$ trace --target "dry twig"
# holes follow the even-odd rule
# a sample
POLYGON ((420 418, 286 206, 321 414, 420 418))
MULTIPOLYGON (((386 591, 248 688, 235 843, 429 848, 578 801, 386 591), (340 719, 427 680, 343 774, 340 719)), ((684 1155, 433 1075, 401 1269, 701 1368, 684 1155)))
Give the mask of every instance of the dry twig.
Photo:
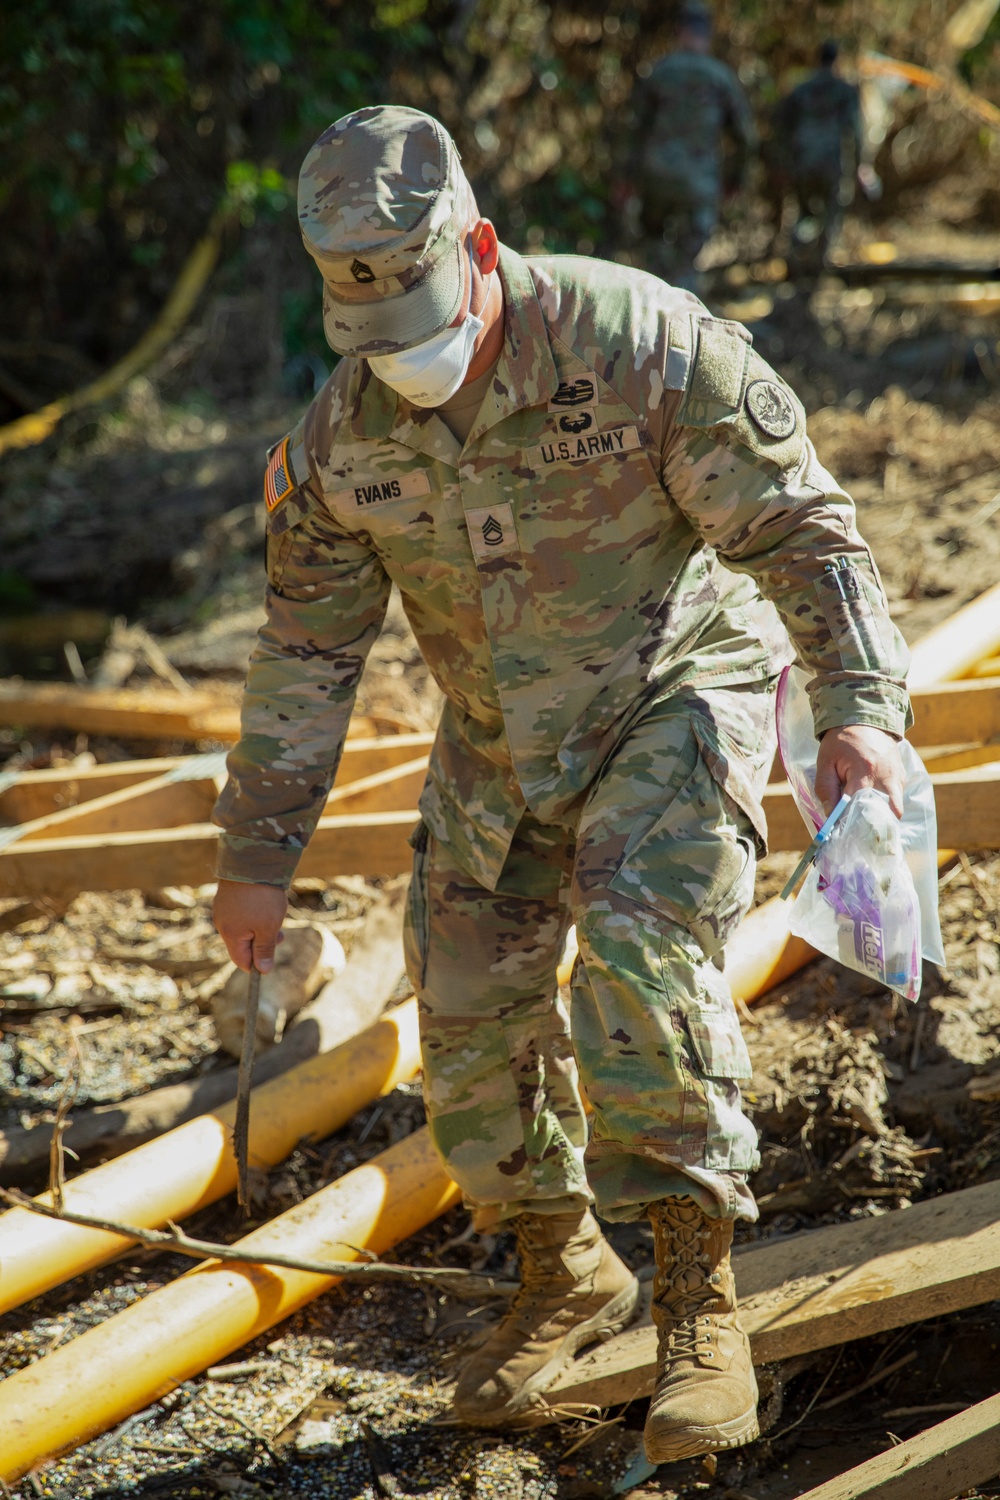
POLYGON ((377 1260, 321 1262, 274 1253, 248 1253, 236 1247, 190 1238, 175 1224, 168 1222, 169 1230, 155 1230, 49 1207, 14 1189, 0 1188, 0 1197, 13 1207, 23 1208, 46 1217, 118 1235, 130 1240, 183 1254, 195 1259, 213 1259, 247 1265, 270 1265, 322 1276, 364 1280, 400 1280, 434 1285, 440 1290, 459 1296, 509 1295, 517 1290, 519 1283, 501 1281, 458 1268, 424 1267, 420 1268, 382 1262, 377 1260))
POLYGON ((824 1411, 832 1408, 871 1388, 913 1361, 917 1356, 917 1351, 914 1350, 893 1363, 884 1367, 860 1384, 814 1408, 817 1411, 824 1411))

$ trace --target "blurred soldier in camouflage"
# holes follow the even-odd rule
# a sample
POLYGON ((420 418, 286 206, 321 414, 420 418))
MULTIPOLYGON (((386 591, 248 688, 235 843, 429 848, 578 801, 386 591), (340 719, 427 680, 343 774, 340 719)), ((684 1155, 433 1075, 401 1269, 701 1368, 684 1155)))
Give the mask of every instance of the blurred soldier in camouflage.
POLYGON ((365 108, 331 125, 307 155, 299 181, 302 238, 323 275, 325 332, 343 361, 267 466, 267 617, 251 662, 238 744, 215 816, 222 829, 216 921, 237 964, 269 969, 297 862, 323 808, 344 740, 359 678, 394 584, 446 700, 415 829, 407 962, 420 1003, 427 1112, 434 1141, 482 1230, 510 1224, 517 1236, 523 1285, 508 1314, 466 1366, 453 1397, 454 1420, 490 1426, 527 1424, 575 1350, 626 1325, 637 1307, 637 1282, 602 1237, 591 1207, 613 1222, 648 1215, 654 1227, 660 1360, 645 1441, 655 1462, 739 1444, 756 1435, 756 1389, 748 1343, 737 1318, 729 1251, 735 1219, 757 1216, 747 1179, 757 1162, 755 1130, 741 1112, 739 1085, 751 1068, 721 964, 724 943, 751 903, 756 856, 766 847, 761 795, 773 754, 772 687, 791 651, 778 612, 811 676, 824 796, 876 784, 899 806, 906 658, 848 497, 816 460, 797 398, 754 352, 744 328, 713 319, 696 299, 642 272, 581 257, 517 256, 479 214, 452 141, 436 121, 409 108, 365 108), (580 938, 568 1015, 558 999, 556 971, 571 920, 580 938), (594 1110, 588 1131, 580 1086, 594 1110))
POLYGON ((798 202, 798 220, 792 234, 797 258, 805 268, 820 269, 828 248, 838 232, 844 212, 853 195, 855 175, 859 167, 861 147, 860 103, 858 89, 836 74, 838 47, 836 41, 825 41, 819 51, 820 68, 791 92, 778 109, 776 120, 777 149, 787 165, 788 180, 798 202))
POLYGON ((656 63, 648 79, 637 85, 630 176, 640 197, 647 269, 678 286, 698 290, 694 261, 717 227, 722 196, 741 188, 757 138, 750 105, 734 72, 710 54, 712 25, 710 10, 696 0, 687 0, 680 12, 676 48, 656 63), (723 136, 730 138, 731 154, 723 163, 723 136))

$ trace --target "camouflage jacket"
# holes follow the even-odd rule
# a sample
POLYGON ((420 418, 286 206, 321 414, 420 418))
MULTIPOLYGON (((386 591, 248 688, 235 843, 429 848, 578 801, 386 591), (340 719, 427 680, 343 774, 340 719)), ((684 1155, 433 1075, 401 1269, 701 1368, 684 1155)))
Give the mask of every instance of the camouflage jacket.
POLYGON ((728 185, 738 185, 744 176, 751 154, 757 145, 757 134, 749 101, 737 77, 729 67, 716 58, 680 49, 663 56, 637 88, 632 131, 632 171, 644 178, 686 186, 693 195, 716 199, 722 191, 722 138, 727 135, 733 150, 728 185))
POLYGON ((845 172, 853 173, 860 155, 861 139, 860 101, 858 89, 828 69, 822 68, 792 90, 779 107, 776 118, 777 145, 792 175, 805 177, 816 175, 836 180, 845 172))
MULTIPOLYGON (((381 626, 393 581, 446 701, 420 806, 426 822, 482 884, 494 886, 524 807, 546 821, 568 822, 609 752, 651 705, 680 689, 770 679, 791 654, 771 599, 811 675, 816 731, 853 721, 901 734, 907 722, 906 650, 890 619, 871 554, 855 529, 853 503, 817 461, 797 398, 755 353, 744 327, 712 318, 697 300, 642 272, 576 256, 524 258, 502 251, 506 338, 495 377, 464 448, 433 411, 414 407, 375 378, 364 360, 345 359, 271 460, 264 489, 269 511, 267 616, 249 667, 242 732, 214 818, 223 828, 219 873, 226 878, 286 885, 322 808, 341 750, 365 657, 381 626)), ((724 783, 742 803, 740 768, 721 731, 714 759, 724 783)))

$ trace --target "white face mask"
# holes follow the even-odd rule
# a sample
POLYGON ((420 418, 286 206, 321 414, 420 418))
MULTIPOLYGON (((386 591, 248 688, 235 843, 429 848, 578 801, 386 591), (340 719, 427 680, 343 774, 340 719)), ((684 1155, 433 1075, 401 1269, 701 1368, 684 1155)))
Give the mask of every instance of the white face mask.
MULTIPOLYGON (((368 363, 379 379, 419 407, 435 407, 448 400, 459 388, 465 379, 473 355, 476 338, 484 326, 483 320, 472 314, 470 292, 470 308, 461 324, 447 327, 427 340, 401 353, 369 357, 368 363)), ((472 257, 470 246, 470 279, 472 257)))

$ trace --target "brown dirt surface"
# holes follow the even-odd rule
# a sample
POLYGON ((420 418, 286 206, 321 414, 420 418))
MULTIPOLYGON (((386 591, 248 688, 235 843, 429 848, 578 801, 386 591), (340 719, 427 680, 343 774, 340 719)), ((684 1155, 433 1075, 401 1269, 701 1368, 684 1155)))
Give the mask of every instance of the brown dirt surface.
MULTIPOLYGON (((437 1425, 457 1360, 500 1308, 393 1286, 336 1289, 225 1362, 250 1365, 233 1379, 202 1377, 12 1489, 14 1500, 238 1495, 359 1500, 385 1494, 444 1500, 573 1500, 625 1493, 666 1500, 786 1500, 996 1388, 996 1307, 976 1309, 843 1346, 765 1374, 764 1438, 742 1451, 650 1472, 641 1459, 641 1403, 591 1428, 574 1422, 522 1436, 465 1432, 437 1425)), ((1000 1086, 967 1087, 1000 1068, 1000 853, 952 863, 940 880, 947 970, 926 969, 922 999, 914 1007, 827 959, 813 963, 744 1016, 755 1071, 746 1102, 761 1133, 760 1224, 739 1229, 744 1243, 901 1208, 919 1199, 1000 1178, 1000 1086)), ((752 323, 759 346, 805 393, 819 456, 853 494, 902 630, 912 640, 994 582, 1000 572, 1000 468, 996 322, 943 303, 908 303, 898 289, 850 287, 829 276, 808 297, 767 292, 769 311, 752 323), (938 355, 946 346, 956 358, 946 379, 938 355)), ((81 895, 63 917, 44 915, 0 938, 0 1127, 48 1122, 74 1077, 77 1106, 111 1100, 222 1066, 205 1006, 227 971, 203 887, 173 909, 137 892, 81 895)), ((259 526, 253 504, 262 438, 285 430, 287 410, 215 426, 171 409, 152 381, 136 388, 115 435, 109 422, 44 479, 42 526, 83 540, 84 573, 101 569, 104 534, 92 498, 117 495, 112 519, 127 535, 109 561, 128 601, 184 676, 234 694, 258 620, 259 526), (125 494, 150 505, 165 491, 174 505, 143 538, 125 494), (174 580, 169 592, 140 607, 129 581, 137 570, 174 580), (167 534, 179 524, 183 551, 169 548, 167 534)), ((188 1264, 169 1254, 137 1251, 0 1319, 0 1373, 10 1373, 177 1276, 188 1264)), ((302 1145, 285 1164, 255 1178, 255 1221, 277 1214, 414 1130, 423 1119, 418 1085, 404 1085, 326 1141, 302 1145)), ((361 687, 359 709, 401 728, 433 725, 437 697, 396 600, 361 687)), ((400 1261, 515 1273, 510 1236, 471 1237, 464 1212, 456 1209, 396 1250, 400 1261)), ((181 747, 0 731, 7 768, 175 752, 181 747)), ((293 898, 300 914, 331 925, 349 946, 376 891, 362 881, 311 882, 293 898)), ((931 241, 907 225, 854 228, 851 249, 882 236, 908 255, 955 252, 954 236, 931 241)), ((229 1200, 197 1215, 185 1226, 195 1235, 233 1240, 246 1230, 229 1200)), ((615 1227, 610 1237, 642 1277, 651 1274, 650 1234, 639 1225, 615 1227)), ((6 483, 24 498, 41 473, 39 455, 15 456, 6 483)), ((793 861, 774 855, 759 870, 759 900, 780 889, 793 861)), ((961 253, 996 258, 996 237, 962 233, 961 253)), ((0 516, 0 544, 28 547, 22 519, 0 516)), ((68 568, 65 546, 43 567, 68 568)), ((140 661, 128 685, 151 678, 140 661)))

